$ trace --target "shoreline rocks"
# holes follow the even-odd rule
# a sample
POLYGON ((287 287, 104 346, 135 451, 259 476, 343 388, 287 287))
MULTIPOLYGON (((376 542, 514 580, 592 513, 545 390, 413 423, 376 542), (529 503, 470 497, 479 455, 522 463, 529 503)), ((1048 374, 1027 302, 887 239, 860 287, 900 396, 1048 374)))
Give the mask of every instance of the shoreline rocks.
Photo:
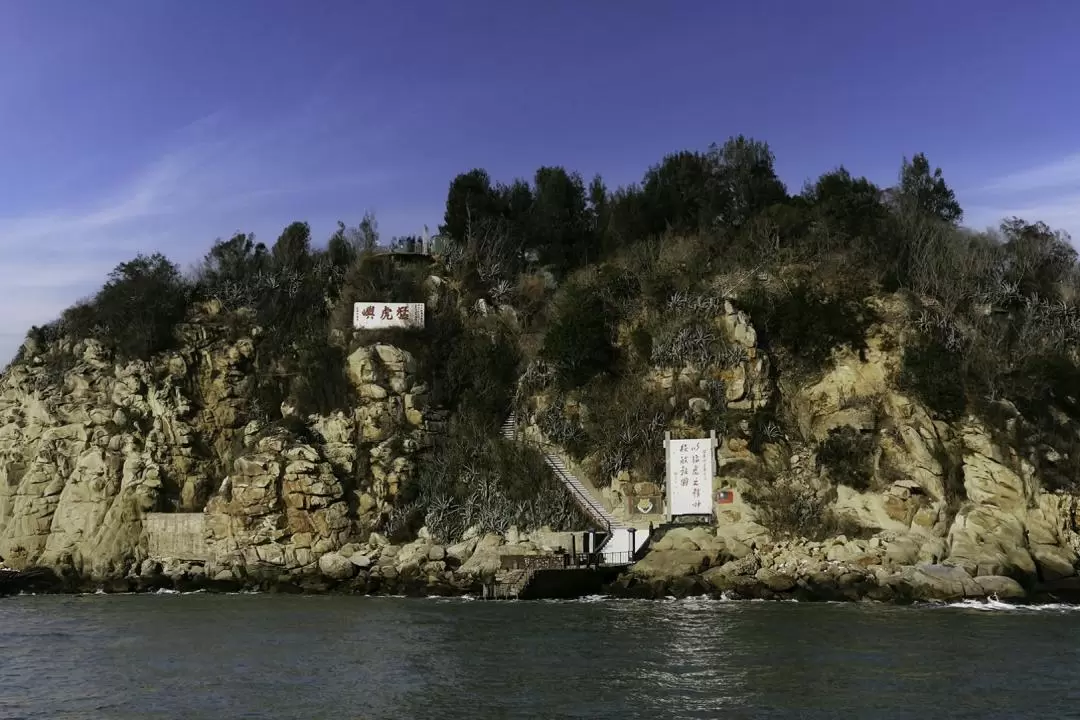
POLYGON ((1014 577, 993 572, 971 574, 964 566, 947 559, 939 562, 937 552, 924 553, 912 546, 917 541, 905 535, 889 542, 877 537, 866 540, 848 540, 842 536, 823 542, 797 541, 770 542, 764 535, 745 543, 723 533, 727 528, 720 527, 715 534, 705 527, 673 529, 640 561, 614 583, 609 592, 616 597, 651 599, 700 595, 739 599, 826 601, 874 601, 887 603, 944 602, 991 598, 1011 602, 1055 602, 1080 603, 1080 579, 1075 574, 1065 577, 1059 574, 1014 577))
MULTIPOLYGON (((731 600, 772 600, 870 602, 890 604, 939 603, 989 599, 1018 604, 1051 602, 1080 603, 1080 577, 1050 578, 1026 584, 1005 575, 970 575, 963 567, 949 562, 921 561, 902 565, 892 560, 899 555, 890 544, 858 541, 820 543, 746 538, 746 543, 707 528, 674 528, 654 544, 653 549, 605 589, 612 598, 659 600, 700 596, 731 600)), ((509 555, 528 556, 558 551, 544 542, 558 535, 540 532, 532 536, 512 532, 505 536, 475 533, 464 541, 447 546, 424 536, 406 544, 394 544, 375 532, 365 543, 349 543, 318 558, 311 571, 300 575, 285 573, 275 566, 218 568, 211 563, 147 559, 122 577, 103 581, 49 568, 33 568, 21 573, 24 583, 8 583, 8 594, 20 592, 46 593, 245 592, 424 597, 482 596, 484 583, 494 579, 509 555)))

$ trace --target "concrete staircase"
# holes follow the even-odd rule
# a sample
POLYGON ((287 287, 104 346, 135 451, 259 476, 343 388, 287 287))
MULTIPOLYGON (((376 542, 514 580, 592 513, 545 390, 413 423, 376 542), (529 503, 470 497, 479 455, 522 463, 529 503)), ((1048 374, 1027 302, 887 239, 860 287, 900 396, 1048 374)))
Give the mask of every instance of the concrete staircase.
MULTIPOLYGON (((546 463, 565 486, 585 513, 605 530, 607 537, 597 550, 609 558, 609 562, 618 563, 630 562, 632 554, 647 541, 647 532, 637 530, 633 544, 631 540, 630 526, 616 518, 590 490, 567 467, 564 460, 548 445, 536 443, 543 454, 546 463)), ((507 418, 501 429, 502 435, 508 439, 517 441, 522 439, 518 431, 516 415, 512 412, 507 418)))
POLYGON ((519 599, 529 584, 535 574, 535 570, 522 570, 504 570, 496 574, 494 583, 489 586, 485 586, 482 597, 486 599, 499 600, 519 599))

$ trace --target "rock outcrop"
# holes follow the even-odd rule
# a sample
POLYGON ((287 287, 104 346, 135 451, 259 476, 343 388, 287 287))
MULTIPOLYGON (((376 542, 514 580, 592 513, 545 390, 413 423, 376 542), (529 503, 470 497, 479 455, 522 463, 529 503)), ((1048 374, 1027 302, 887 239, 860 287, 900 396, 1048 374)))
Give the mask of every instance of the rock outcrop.
MULTIPOLYGON (((737 502, 717 506, 718 529, 673 530, 614 588, 617 593, 644 596, 712 592, 735 596, 899 600, 951 600, 992 595, 1005 599, 1040 596, 1077 598, 1080 542, 1080 496, 1049 488, 1025 450, 1009 440, 1009 429, 1024 421, 1014 407, 1001 400, 1001 413, 1010 418, 1004 432, 971 414, 951 423, 937 420, 915 399, 898 391, 895 379, 903 357, 904 306, 897 298, 878 301, 887 320, 874 330, 862 354, 838 352, 830 369, 811 383, 793 389, 787 400, 804 442, 766 444, 760 454, 751 453, 743 443, 720 443, 717 460, 720 485, 736 489, 737 502), (857 489, 835 482, 816 460, 816 447, 837 428, 875 437, 864 487, 857 489), (813 493, 832 499, 812 507, 817 517, 801 518, 821 532, 832 526, 833 535, 815 543, 788 528, 766 529, 765 519, 784 515, 785 508, 771 506, 777 497, 789 502, 813 493), (763 488, 791 487, 789 494, 760 492, 763 488)), ((1041 464, 1066 461, 1060 454, 1045 451, 1041 464)), ((1080 425, 1065 427, 1080 439, 1080 425)))
POLYGON ((40 567, 24 573, 0 571, 0 592, 34 591, 39 592, 102 589, 109 592, 180 590, 299 592, 425 596, 482 595, 482 586, 495 580, 507 557, 549 555, 565 549, 564 535, 543 529, 531 533, 483 534, 474 528, 466 533, 466 539, 451 545, 436 543, 423 528, 415 541, 396 545, 379 533, 371 533, 364 542, 350 542, 317 555, 317 560, 302 567, 303 572, 289 572, 288 563, 280 564, 272 553, 233 566, 233 572, 222 572, 214 561, 146 560, 130 568, 126 575, 93 581, 40 567))
MULTIPOLYGON (((208 577, 242 582, 250 578, 291 579, 319 571, 321 556, 369 534, 392 507, 399 490, 415 468, 415 455, 430 445, 427 388, 416 379, 415 360, 405 351, 385 344, 358 348, 348 359, 348 371, 357 391, 353 411, 303 419, 310 430, 304 436, 251 421, 253 344, 250 336, 226 341, 198 322, 181 327, 182 349, 146 362, 114 363, 96 341, 64 342, 48 351, 67 360, 60 374, 31 340, 0 379, 0 556, 11 568, 51 567, 63 574, 102 583, 138 573, 150 558, 143 519, 150 512, 201 513, 205 518, 206 562, 201 566, 208 577)), ((204 323, 211 323, 218 309, 208 306, 204 323)), ((283 406, 282 417, 294 411, 283 406)))
MULTIPOLYGON (((406 545, 392 545, 374 531, 388 515, 438 428, 412 355, 388 344, 361 347, 348 356, 347 370, 357 396, 350 411, 296 419, 293 407, 280 407, 281 418, 299 420, 302 432, 252 421, 253 344, 251 336, 224 340, 197 321, 180 328, 183 349, 146 362, 114 363, 94 341, 62 344, 48 351, 69 361, 60 374, 31 340, 0 380, 0 558, 16 571, 37 566, 55 569, 64 583, 93 583, 118 587, 248 587, 367 592, 469 592, 499 568, 503 554, 533 552, 547 543, 476 533, 449 547, 424 536, 406 545), (149 513, 199 514, 197 557, 151 555, 146 526, 149 513)), ((901 601, 1064 596, 1080 590, 1080 496, 1050 487, 1041 469, 1068 466, 1064 454, 1047 447, 1036 450, 1015 440, 1024 421, 1014 407, 998 401, 1005 424, 993 425, 971 414, 946 423, 898 386, 909 310, 897 296, 876 300, 883 321, 874 327, 861 352, 837 351, 827 370, 798 384, 780 383, 748 317, 726 301, 713 320, 731 350, 724 367, 654 370, 640 380, 647 392, 670 393, 691 420, 711 411, 700 390, 721 388, 727 408, 750 416, 761 411, 787 413, 787 432, 767 426, 752 445, 746 419, 719 439, 716 485, 730 491, 716 510, 717 528, 672 529, 611 589, 618 594, 645 597, 709 593, 736 597, 854 599, 901 601), (867 449, 858 483, 819 460, 820 449, 838 432, 867 449)), ((633 498, 659 495, 663 479, 622 471, 603 492, 609 507, 621 513, 633 498)), ((1062 428, 1080 438, 1080 428, 1063 417, 1062 428)))

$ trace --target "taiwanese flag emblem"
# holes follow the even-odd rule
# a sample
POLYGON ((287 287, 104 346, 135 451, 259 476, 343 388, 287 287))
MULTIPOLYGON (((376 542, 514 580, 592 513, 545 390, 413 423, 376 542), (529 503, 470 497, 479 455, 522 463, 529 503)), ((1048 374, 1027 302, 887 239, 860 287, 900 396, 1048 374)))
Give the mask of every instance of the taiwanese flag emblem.
POLYGON ((716 500, 718 504, 729 504, 734 502, 734 491, 730 490, 719 490, 717 493, 716 500))

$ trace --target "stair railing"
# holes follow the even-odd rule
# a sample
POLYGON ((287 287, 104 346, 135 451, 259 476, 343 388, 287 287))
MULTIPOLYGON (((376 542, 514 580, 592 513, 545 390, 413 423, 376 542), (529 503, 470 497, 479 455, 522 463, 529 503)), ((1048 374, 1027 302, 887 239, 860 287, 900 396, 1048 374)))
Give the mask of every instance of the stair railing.
POLYGON ((611 539, 613 535, 610 522, 607 518, 607 512, 597 504, 596 500, 579 489, 577 485, 580 481, 570 475, 554 461, 561 460, 555 447, 549 443, 539 441, 524 437, 518 433, 516 415, 512 411, 503 425, 504 429, 513 422, 513 437, 516 441, 525 443, 535 447, 548 459, 547 465, 556 475, 564 486, 568 488, 578 504, 593 521, 602 527, 605 537, 598 547, 590 550, 598 555, 602 549, 611 539))

